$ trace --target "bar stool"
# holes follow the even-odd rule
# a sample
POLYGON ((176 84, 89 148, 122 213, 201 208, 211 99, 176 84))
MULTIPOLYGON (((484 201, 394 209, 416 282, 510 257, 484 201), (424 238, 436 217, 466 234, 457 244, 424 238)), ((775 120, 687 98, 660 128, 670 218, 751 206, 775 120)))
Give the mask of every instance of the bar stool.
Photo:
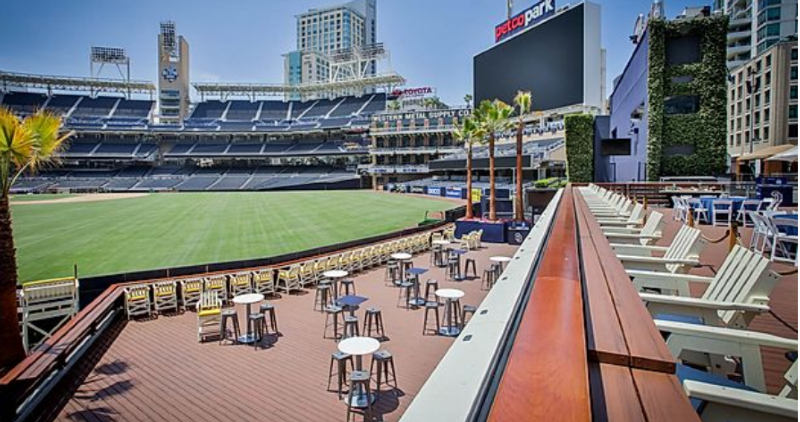
POLYGON ((386 384, 387 386, 392 386, 396 395, 398 394, 397 390, 398 388, 397 384, 395 366, 392 354, 386 350, 380 350, 373 353, 370 372, 376 378, 376 393, 380 394, 382 384, 386 384))
POLYGON ((442 245, 436 244, 434 244, 432 250, 431 249, 430 261, 430 265, 433 266, 438 266, 441 261, 441 257, 442 251, 443 250, 442 245))
POLYGON ((259 343, 268 333, 266 325, 265 318, 264 314, 250 314, 248 317, 248 323, 252 326, 254 339, 253 343, 254 349, 257 349, 259 343))
POLYGON ((343 339, 352 337, 356 337, 360 336, 360 333, 357 316, 347 315, 343 317, 344 322, 344 326, 343 339))
POLYGON ((221 312, 221 315, 219 329, 219 344, 227 340, 232 340, 234 344, 238 344, 238 339, 241 334, 238 315, 235 309, 226 309, 221 312), (229 321, 232 329, 228 331, 228 325, 229 321), (229 332, 234 336, 231 338, 227 337, 229 332))
POLYGON ((412 298, 414 287, 414 283, 406 280, 402 282, 399 286, 400 288, 398 294, 397 304, 404 303, 404 307, 409 310, 410 308, 409 300, 412 298))
POLYGON ((490 290, 495 283, 496 270, 492 267, 484 270, 482 280, 482 288, 486 287, 486 290, 490 290))
POLYGON ((398 278, 399 272, 399 265, 396 260, 390 259, 387 263, 385 275, 385 280, 390 284, 394 285, 395 280, 398 278))
POLYGON ((339 289, 338 296, 340 297, 346 295, 350 295, 352 290, 352 294, 356 294, 355 284, 353 279, 344 279, 339 282, 339 289))
POLYGON ((320 312, 324 312, 326 306, 332 305, 332 301, 330 299, 330 284, 328 281, 324 281, 316 286, 316 291, 314 305, 314 309, 316 311, 318 307, 320 312))
POLYGON ((355 369, 352 356, 348 354, 338 351, 332 353, 329 368, 329 374, 328 378, 327 391, 330 391, 331 381, 334 375, 334 366, 336 366, 337 388, 338 398, 341 400, 343 392, 343 388, 347 383, 349 385, 347 365, 348 361, 350 364, 351 371, 355 369))
POLYGON ((266 319, 268 313, 269 319, 269 324, 274 332, 277 334, 279 333, 276 314, 275 305, 268 303, 261 304, 259 309, 261 314, 264 314, 265 318, 265 329, 266 327, 266 319))
POLYGON ((323 334, 323 338, 328 338, 327 334, 329 327, 333 327, 333 339, 338 341, 339 337, 339 317, 343 311, 343 310, 340 306, 330 305, 325 308, 326 319, 325 324, 325 328, 323 334))
MULTIPOLYGON (((349 422, 350 420, 352 409, 352 402, 355 395, 360 391, 359 387, 360 385, 367 396, 369 398, 372 394, 370 386, 370 376, 369 372, 356 370, 350 373, 350 386, 346 400, 347 404, 347 421, 349 422)), ((365 410, 365 420, 372 419, 373 412, 372 401, 367 399, 367 406, 365 410), (367 419, 367 415, 369 415, 369 419, 367 419)))
POLYGON ((492 270, 493 268, 495 275, 494 280, 495 284, 498 280, 499 281, 501 274, 502 276, 503 269, 502 265, 498 263, 494 263, 496 264, 492 264, 492 270))
POLYGON ((475 259, 471 258, 467 258, 465 261, 464 271, 464 275, 466 278, 469 274, 469 269, 472 268, 472 272, 474 277, 477 278, 477 272, 476 263, 475 259))
POLYGON ((382 314, 379 308, 371 307, 366 309, 364 323, 362 331, 366 337, 372 337, 373 327, 376 334, 379 334, 379 338, 385 338, 384 326, 383 325, 382 314))
POLYGON ((477 307, 472 305, 464 305, 461 312, 461 322, 462 326, 465 326, 467 322, 467 315, 470 314, 470 320, 472 316, 474 316, 477 311, 477 307))
POLYGON ((447 266, 447 270, 448 276, 451 280, 456 280, 457 276, 459 279, 461 276, 460 260, 458 256, 452 256, 448 258, 447 266))
POLYGON ((425 335, 428 330, 428 322, 429 314, 432 310, 435 314, 436 330, 437 334, 441 328, 441 324, 439 312, 439 308, 440 304, 434 301, 427 301, 425 304, 425 311, 423 327, 423 335, 425 335))
POLYGON ((425 287, 425 294, 424 298, 427 302, 433 294, 434 302, 439 302, 435 295, 435 291, 439 289, 439 285, 437 280, 433 279, 427 279, 425 287))

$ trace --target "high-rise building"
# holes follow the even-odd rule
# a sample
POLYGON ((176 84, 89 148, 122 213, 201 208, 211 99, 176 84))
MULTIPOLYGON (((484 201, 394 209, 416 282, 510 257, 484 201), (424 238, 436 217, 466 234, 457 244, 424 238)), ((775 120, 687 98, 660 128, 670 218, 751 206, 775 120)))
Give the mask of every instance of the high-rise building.
POLYGON ((771 46, 780 40, 797 34, 797 28, 798 0, 715 0, 713 7, 729 16, 728 44, 727 48, 728 68, 734 69, 767 50, 771 46))
POLYGON ((189 69, 189 45, 184 37, 177 35, 175 23, 171 21, 161 22, 158 40, 158 48, 159 56, 158 63, 159 69, 158 98, 159 118, 161 123, 179 123, 187 116, 190 102, 189 69))
MULTIPOLYGON (((297 16, 297 49, 284 55, 285 83, 292 85, 323 83, 335 79, 351 77, 353 75, 332 75, 331 57, 334 53, 350 50, 359 50, 377 43, 376 0, 354 0, 344 4, 310 10, 297 16)), ((374 75, 377 71, 374 61, 366 71, 366 75, 374 75)))

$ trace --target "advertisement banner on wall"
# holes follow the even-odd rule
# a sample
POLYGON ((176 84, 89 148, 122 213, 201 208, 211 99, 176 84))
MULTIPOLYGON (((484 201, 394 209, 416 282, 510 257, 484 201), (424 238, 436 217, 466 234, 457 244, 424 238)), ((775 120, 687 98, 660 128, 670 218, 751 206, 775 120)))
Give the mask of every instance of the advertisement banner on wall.
POLYGON ((442 188, 440 187, 428 187, 427 190, 428 195, 437 196, 441 196, 442 188))
POLYGON ((412 186, 411 189, 411 193, 424 194, 425 192, 425 187, 421 186, 412 186))
POLYGON ((473 188, 471 192, 471 199, 473 203, 478 203, 481 201, 482 191, 480 188, 473 188))
POLYGON ((454 188, 447 188, 445 196, 449 198, 453 198, 462 199, 462 188, 458 187, 454 188))
POLYGON ((521 12, 495 27, 495 41, 498 42, 527 28, 541 21, 546 18, 555 14, 555 9, 554 0, 542 0, 529 8, 521 12))

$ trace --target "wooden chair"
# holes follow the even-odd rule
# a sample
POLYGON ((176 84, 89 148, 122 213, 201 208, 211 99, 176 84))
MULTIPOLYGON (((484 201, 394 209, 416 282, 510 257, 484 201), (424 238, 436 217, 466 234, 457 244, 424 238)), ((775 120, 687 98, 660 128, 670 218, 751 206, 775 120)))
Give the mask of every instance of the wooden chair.
POLYGON ((612 228, 604 228, 603 231, 610 243, 623 244, 640 244, 644 246, 652 245, 661 239, 666 222, 660 212, 653 211, 641 229, 616 227, 612 228))
POLYGON ((276 294, 276 289, 274 281, 274 272, 272 268, 265 268, 259 270, 253 271, 251 276, 254 288, 256 293, 264 294, 266 296, 271 296, 276 294))
POLYGON ((216 293, 218 298, 222 301, 223 305, 227 304, 229 300, 227 284, 226 281, 227 277, 224 275, 213 275, 205 278, 204 287, 204 292, 212 292, 216 293))
POLYGON ((125 309, 129 320, 136 316, 145 315, 149 317, 152 315, 152 309, 150 295, 150 287, 145 284, 140 284, 127 287, 124 289, 125 295, 125 309))
POLYGON ((713 278, 684 274, 670 274, 641 271, 627 271, 639 290, 659 288, 680 296, 673 296, 645 293, 640 293, 641 298, 645 301, 650 314, 654 317, 676 315, 681 316, 702 324, 741 329, 746 328, 757 315, 769 311, 769 297, 781 276, 768 269, 769 260, 758 254, 736 245, 713 278), (700 298, 690 297, 689 282, 707 283, 708 287, 700 298))
POLYGON ((240 272, 229 275, 230 297, 234 297, 239 295, 251 293, 253 291, 252 287, 251 276, 251 272, 240 272))
POLYGON ((674 273, 686 273, 692 268, 700 264, 699 259, 700 253, 707 243, 702 237, 701 231, 683 224, 669 247, 616 244, 611 245, 617 254, 618 259, 622 262, 626 270, 639 270, 674 273), (656 253, 663 253, 663 256, 654 256, 656 253))
POLYGON ((301 290, 301 287, 299 275, 299 266, 295 264, 283 269, 279 270, 277 285, 278 289, 282 288, 288 294, 295 290, 301 290))
POLYGON ((188 310, 191 307, 195 306, 196 303, 199 302, 203 291, 204 280, 199 277, 180 279, 181 289, 181 302, 184 310, 188 310))
POLYGON ((179 307, 176 282, 172 280, 153 283, 153 293, 155 312, 159 314, 166 310, 172 310, 175 312, 179 312, 179 307))
POLYGON ((317 284, 324 279, 323 273, 327 270, 327 258, 323 257, 316 260, 313 265, 314 265, 315 284, 317 284))
POLYGON ((311 284, 315 284, 316 280, 315 281, 314 262, 312 261, 307 261, 300 264, 299 275, 299 281, 301 286, 304 287, 311 284))
POLYGON ((210 336, 214 337, 219 336, 220 331, 219 327, 221 318, 221 312, 223 304, 216 291, 207 291, 202 293, 201 298, 196 304, 197 318, 197 334, 198 342, 202 342, 204 338, 210 336))

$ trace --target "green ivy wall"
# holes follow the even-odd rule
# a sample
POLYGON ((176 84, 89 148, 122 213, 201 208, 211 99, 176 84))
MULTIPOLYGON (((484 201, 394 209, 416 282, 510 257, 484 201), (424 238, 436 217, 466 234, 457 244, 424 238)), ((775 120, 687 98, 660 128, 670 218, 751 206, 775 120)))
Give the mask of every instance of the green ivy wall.
POLYGON ((594 116, 587 114, 574 114, 565 116, 565 136, 568 180, 572 182, 585 183, 593 181, 594 173, 594 129, 593 125, 594 121, 594 116))

